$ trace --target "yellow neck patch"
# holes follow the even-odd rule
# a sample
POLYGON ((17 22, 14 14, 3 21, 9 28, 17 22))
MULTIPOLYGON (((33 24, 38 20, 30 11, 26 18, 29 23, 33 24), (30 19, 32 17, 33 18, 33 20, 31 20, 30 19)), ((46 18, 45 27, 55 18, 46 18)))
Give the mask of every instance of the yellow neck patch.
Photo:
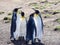
POLYGON ((38 14, 34 14, 34 17, 38 17, 38 14))
POLYGON ((26 17, 21 17, 22 20, 26 19, 24 18, 26 17))

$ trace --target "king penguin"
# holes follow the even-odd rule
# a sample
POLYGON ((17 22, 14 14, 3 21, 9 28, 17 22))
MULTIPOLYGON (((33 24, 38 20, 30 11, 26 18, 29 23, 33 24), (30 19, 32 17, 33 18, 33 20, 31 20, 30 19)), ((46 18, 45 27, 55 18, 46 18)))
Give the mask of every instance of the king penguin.
POLYGON ((14 37, 17 41, 19 38, 20 37, 24 37, 25 41, 26 39, 26 24, 27 22, 25 16, 25 14, 22 10, 20 15, 17 15, 16 26, 16 31, 14 33, 14 37))
POLYGON ((10 39, 13 40, 14 40, 14 33, 16 30, 16 26, 17 14, 18 8, 15 8, 13 11, 13 13, 11 22, 11 26, 10 35, 11 33, 10 39))
POLYGON ((34 19, 33 16, 34 18, 34 13, 32 13, 29 17, 29 19, 27 23, 27 31, 26 38, 27 44, 32 44, 33 40, 33 35, 35 30, 35 35, 37 31, 36 30, 35 21, 34 23, 34 19))
POLYGON ((43 33, 43 21, 40 13, 39 10, 35 10, 34 8, 35 13, 34 11, 34 20, 36 28, 37 34, 37 35, 36 37, 34 33, 33 36, 33 38, 37 38, 39 43, 42 39, 43 33))

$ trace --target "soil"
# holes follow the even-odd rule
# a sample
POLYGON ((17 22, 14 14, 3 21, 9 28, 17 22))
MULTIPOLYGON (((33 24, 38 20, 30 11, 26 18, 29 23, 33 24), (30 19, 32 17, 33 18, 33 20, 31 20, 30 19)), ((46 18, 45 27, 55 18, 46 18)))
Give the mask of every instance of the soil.
MULTIPOLYGON (((17 1, 16 0, 0 0, 0 13, 1 11, 5 12, 4 14, 0 14, 0 45, 15 45, 12 42, 11 44, 7 44, 7 42, 9 42, 10 41, 10 26, 11 26, 11 22, 8 23, 5 23, 3 19, 5 17, 8 15, 9 12, 12 12, 13 9, 17 7, 24 7, 22 9, 26 14, 27 15, 27 18, 29 16, 28 14, 31 14, 33 12, 33 10, 31 10, 31 7, 27 5, 29 5, 29 3, 38 3, 39 4, 40 3, 39 0, 38 1, 31 0, 29 1, 27 0, 25 1, 25 0, 22 1, 22 0, 19 1, 19 0, 17 1)), ((56 22, 53 21, 56 20, 57 18, 60 18, 60 13, 55 14, 47 18, 44 18, 44 16, 47 15, 45 14, 45 15, 41 13, 43 19, 43 22, 44 22, 44 33, 43 33, 42 43, 44 43, 45 45, 60 45, 60 31, 54 31, 54 29, 56 26, 59 26, 60 24, 56 22)), ((47 9, 47 10, 51 10, 52 9, 52 10, 60 10, 59 6, 60 7, 60 3, 57 3, 57 5, 52 4, 50 7, 48 7, 43 10, 47 9), (54 6, 56 6, 54 7, 54 6)), ((48 0, 48 2, 54 2, 50 0, 48 0)), ((56 1, 54 0, 54 1, 56 1)), ((58 0, 59 1, 59 0, 58 0)), ((43 4, 42 4, 43 5, 43 4)))

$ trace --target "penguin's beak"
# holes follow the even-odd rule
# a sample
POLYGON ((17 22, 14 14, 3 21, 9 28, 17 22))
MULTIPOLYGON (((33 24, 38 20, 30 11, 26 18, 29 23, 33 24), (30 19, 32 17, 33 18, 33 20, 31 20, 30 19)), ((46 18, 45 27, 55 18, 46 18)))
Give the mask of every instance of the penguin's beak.
POLYGON ((19 9, 23 8, 21 7, 17 8, 19 9))
POLYGON ((23 7, 19 7, 18 10, 17 14, 21 14, 22 11, 20 9, 23 7))

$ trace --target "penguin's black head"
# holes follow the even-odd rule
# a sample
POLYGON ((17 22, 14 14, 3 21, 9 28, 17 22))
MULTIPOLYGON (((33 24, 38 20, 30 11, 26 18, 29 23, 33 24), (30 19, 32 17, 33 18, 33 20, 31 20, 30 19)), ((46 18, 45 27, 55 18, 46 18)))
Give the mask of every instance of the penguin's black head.
POLYGON ((39 11, 33 8, 32 9, 36 12, 34 13, 39 14, 39 11))
POLYGON ((23 14, 25 13, 21 11, 21 15, 23 18, 25 14, 23 14))
POLYGON ((18 10, 18 8, 16 8, 12 11, 15 12, 19 11, 18 10))
POLYGON ((37 10, 34 11, 36 12, 34 13, 39 14, 39 11, 37 10))
POLYGON ((34 17, 34 13, 33 12, 30 16, 30 17, 34 17))

